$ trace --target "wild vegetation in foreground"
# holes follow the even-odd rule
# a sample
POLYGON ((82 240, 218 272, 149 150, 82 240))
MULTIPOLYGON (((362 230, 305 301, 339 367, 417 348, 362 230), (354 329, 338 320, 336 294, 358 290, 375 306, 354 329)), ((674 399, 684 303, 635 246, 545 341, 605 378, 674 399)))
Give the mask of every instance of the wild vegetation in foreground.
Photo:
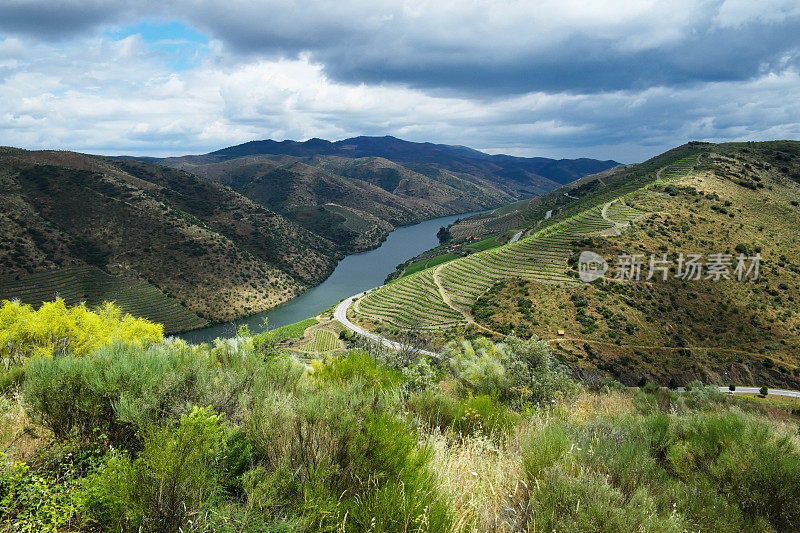
POLYGON ((28 350, 17 365, 4 371, 0 401, 2 461, 0 472, 0 527, 9 531, 76 530, 143 531, 665 531, 786 531, 800 528, 800 443, 796 418, 779 407, 738 400, 699 386, 682 395, 652 386, 631 390, 611 384, 589 388, 569 378, 542 341, 508 338, 498 343, 479 338, 451 343, 439 361, 358 345, 311 364, 276 350, 270 334, 199 346, 142 338, 138 343, 115 342, 86 353, 50 354, 28 350))

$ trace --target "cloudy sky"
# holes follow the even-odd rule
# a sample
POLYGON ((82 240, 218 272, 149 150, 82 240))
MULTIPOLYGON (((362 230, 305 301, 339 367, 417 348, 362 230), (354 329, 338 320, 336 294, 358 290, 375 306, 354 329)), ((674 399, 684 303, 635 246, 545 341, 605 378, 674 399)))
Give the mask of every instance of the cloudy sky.
POLYGON ((393 135, 410 140, 460 144, 496 153, 558 157, 589 156, 634 163, 689 140, 759 140, 800 137, 800 3, 796 0, 545 0, 531 1, 453 0, 384 2, 379 0, 298 1, 198 0, 109 2, 102 0, 1 0, 0 5, 0 144, 34 149, 55 148, 107 154, 166 155, 200 153, 254 139, 340 139, 356 135, 393 135))

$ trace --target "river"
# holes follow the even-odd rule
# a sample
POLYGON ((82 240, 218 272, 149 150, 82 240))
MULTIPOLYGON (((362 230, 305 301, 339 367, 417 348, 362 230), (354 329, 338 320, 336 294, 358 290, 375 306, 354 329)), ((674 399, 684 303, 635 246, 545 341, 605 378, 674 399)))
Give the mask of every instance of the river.
POLYGON ((480 212, 449 216, 425 221, 418 224, 399 228, 390 233, 382 245, 375 249, 345 257, 326 280, 295 298, 271 310, 234 321, 184 333, 176 336, 193 343, 209 342, 218 337, 233 337, 241 324, 247 324, 251 332, 256 333, 263 331, 263 319, 268 317, 270 329, 297 322, 316 315, 347 297, 383 284, 386 276, 395 271, 396 266, 417 255, 438 245, 436 234, 440 227, 449 225, 457 219, 471 216, 480 212))

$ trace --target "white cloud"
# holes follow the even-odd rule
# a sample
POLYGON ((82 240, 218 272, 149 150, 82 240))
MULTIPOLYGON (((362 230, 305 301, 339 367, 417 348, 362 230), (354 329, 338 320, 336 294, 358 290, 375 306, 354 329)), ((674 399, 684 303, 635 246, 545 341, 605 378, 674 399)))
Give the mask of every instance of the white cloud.
MULTIPOLYGON (((489 2, 364 2, 345 0, 332 8, 328 2, 307 2, 302 10, 286 8, 286 3, 206 0, 157 9, 149 3, 129 5, 138 15, 180 13, 186 21, 209 32, 212 38, 188 69, 176 69, 164 52, 138 34, 116 39, 95 31, 57 42, 29 36, 0 37, 0 144, 37 148, 61 148, 112 154, 169 155, 207 151, 249 140, 393 134, 413 140, 463 144, 498 152, 557 157, 591 156, 633 162, 690 139, 735 140, 800 136, 800 104, 791 96, 800 92, 796 63, 797 47, 758 50, 759 68, 745 74, 725 71, 732 59, 723 48, 702 51, 710 56, 675 55, 673 66, 682 82, 584 84, 569 77, 592 76, 611 79, 624 75, 625 62, 682 46, 700 31, 721 28, 744 39, 736 46, 748 46, 747 24, 783 21, 799 15, 796 2, 776 0, 767 4, 728 0, 623 2, 559 1, 493 3, 489 2), (693 69, 704 69, 712 59, 722 69, 707 79, 694 78, 693 69), (554 82, 536 86, 540 65, 549 65, 554 82), (586 56, 586 62, 562 67, 557 60, 586 56), (512 71, 489 76, 495 62, 512 71), (497 89, 506 74, 514 87, 497 89)), ((36 2, 15 2, 33 13, 36 2)), ((103 3, 110 21, 116 12, 103 3)), ((642 73, 654 66, 643 62, 642 73)))

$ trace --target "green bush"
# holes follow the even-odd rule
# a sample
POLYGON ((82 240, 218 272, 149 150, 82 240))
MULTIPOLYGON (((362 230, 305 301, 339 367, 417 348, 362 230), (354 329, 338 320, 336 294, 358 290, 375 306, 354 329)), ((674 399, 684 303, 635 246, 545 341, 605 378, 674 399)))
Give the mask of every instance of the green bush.
POLYGON ((315 531, 345 530, 350 531, 397 531, 445 530, 449 520, 447 509, 436 492, 433 476, 427 465, 429 452, 418 445, 418 438, 405 423, 389 413, 380 395, 366 395, 358 383, 336 384, 301 398, 279 395, 264 399, 255 411, 248 432, 254 445, 254 459, 262 473, 260 482, 248 486, 248 498, 257 493, 266 495, 259 519, 267 521, 282 516, 305 529, 315 531))
POLYGON ((464 389, 477 395, 496 395, 504 401, 508 401, 517 406, 525 404, 539 404, 553 400, 557 394, 572 394, 577 388, 575 382, 569 378, 567 371, 552 356, 547 343, 536 338, 525 340, 514 337, 507 337, 503 343, 494 343, 484 338, 447 345, 443 355, 444 363, 459 381, 464 389))
POLYGON ((124 345, 115 345, 82 358, 66 357, 31 361, 27 366, 23 392, 25 402, 34 419, 51 429, 58 438, 63 439, 73 432, 88 438, 98 428, 107 434, 114 446, 138 448, 137 432, 154 424, 175 422, 195 405, 209 405, 216 411, 235 417, 244 411, 252 398, 275 390, 292 391, 299 386, 304 370, 301 365, 286 357, 274 357, 266 361, 248 347, 233 347, 223 344, 216 347, 189 347, 181 342, 162 347, 142 348, 124 345))
MULTIPOLYGON (((653 501, 661 519, 673 513, 698 530, 797 530, 800 525, 800 455, 789 434, 781 435, 766 421, 736 412, 689 412, 682 415, 658 414, 597 422, 579 428, 557 421, 558 427, 546 427, 523 442, 523 463, 530 482, 550 482, 554 472, 570 476, 583 471, 581 478, 597 474, 627 500, 646 496, 653 501)), ((567 521, 578 519, 569 515, 561 518, 567 521)))
POLYGON ((407 407, 426 427, 434 429, 443 430, 454 427, 455 423, 458 418, 461 411, 461 401, 457 398, 432 389, 421 390, 410 395, 406 403, 407 407))
POLYGON ((97 427, 106 433, 115 446, 133 446, 137 430, 144 425, 162 420, 172 410, 189 400, 199 363, 191 358, 191 354, 180 351, 161 352, 153 348, 145 349, 123 345, 115 345, 88 356, 33 360, 27 366, 23 394, 30 413, 38 421, 53 431, 57 438, 64 439, 74 430, 84 436, 91 436, 97 427))
POLYGON ((592 473, 577 474, 567 471, 559 465, 553 468, 548 476, 531 487, 528 523, 543 531, 593 531, 612 532, 635 531, 681 532, 686 530, 680 515, 672 516, 661 513, 652 498, 643 490, 628 496, 612 485, 603 476, 592 473))
POLYGON ((396 388, 402 381, 403 377, 402 373, 378 364, 368 353, 356 350, 341 355, 331 356, 322 361, 316 361, 312 362, 314 380, 321 384, 341 384, 356 379, 361 381, 367 388, 390 389, 396 388))
POLYGON ((113 455, 101 471, 85 479, 80 496, 87 524, 105 529, 136 528, 140 527, 148 531, 174 532, 185 526, 189 520, 197 517, 220 489, 219 482, 224 473, 225 460, 226 428, 219 415, 202 408, 195 408, 183 418, 178 428, 154 426, 149 429, 144 439, 143 448, 135 459, 122 455, 113 455))
POLYGON ((24 366, 15 366, 5 370, 0 369, 0 394, 3 394, 20 386, 24 380, 25 374, 24 366))
POLYGON ((453 429, 465 435, 480 434, 490 436, 502 437, 508 434, 518 422, 520 417, 505 407, 500 401, 487 395, 457 399, 433 390, 424 390, 411 395, 408 399, 407 404, 408 409, 427 427, 440 430, 453 429))
MULTIPOLYGON (((71 479, 59 480, 35 471, 26 463, 18 462, 11 465, 0 463, 0 531, 55 531, 59 529, 67 529, 74 523, 77 510, 70 493, 74 483, 71 479)), ((0 460, 4 459, 4 454, 0 452, 0 460)))
POLYGON ((415 391, 424 390, 428 388, 433 387, 436 383, 439 373, 437 368, 431 365, 427 357, 423 356, 418 356, 413 363, 402 369, 404 380, 403 387, 409 391, 415 391))

